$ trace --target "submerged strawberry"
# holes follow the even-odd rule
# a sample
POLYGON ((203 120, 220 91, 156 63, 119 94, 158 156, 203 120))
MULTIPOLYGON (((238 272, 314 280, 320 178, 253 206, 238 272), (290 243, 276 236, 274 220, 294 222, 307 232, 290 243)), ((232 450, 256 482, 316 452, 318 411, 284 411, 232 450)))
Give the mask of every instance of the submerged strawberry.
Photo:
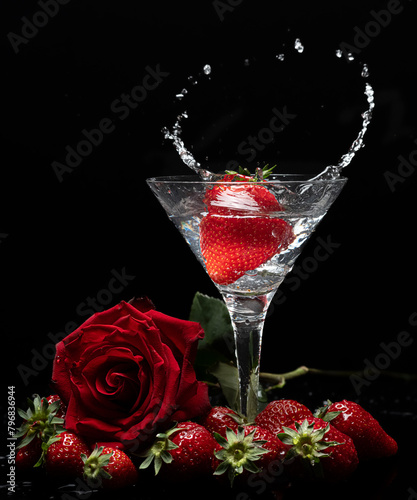
POLYGON ((276 217, 276 213, 282 211, 283 207, 277 201, 273 193, 264 186, 250 178, 228 174, 222 180, 229 184, 215 184, 213 188, 208 190, 205 197, 205 202, 208 208, 208 213, 202 220, 200 227, 200 248, 209 275, 215 283, 225 285, 233 283, 247 272, 255 269, 272 258, 275 254, 286 250, 295 238, 291 225, 285 221, 276 217))
POLYGON ((340 431, 351 437, 356 447, 359 458, 363 459, 380 458, 393 455, 398 451, 398 446, 395 440, 387 434, 375 418, 358 404, 351 401, 344 400, 334 403, 329 403, 323 408, 319 409, 317 414, 325 419, 329 416, 332 425, 340 431))
POLYGON ((209 214, 203 218, 200 227, 200 241, 201 251, 206 264, 206 268, 209 275, 214 282, 221 285, 227 285, 233 283, 247 272, 255 269, 272 258, 275 254, 286 250, 293 239, 293 234, 291 226, 281 219, 274 219, 265 217, 243 218, 232 218, 209 214))

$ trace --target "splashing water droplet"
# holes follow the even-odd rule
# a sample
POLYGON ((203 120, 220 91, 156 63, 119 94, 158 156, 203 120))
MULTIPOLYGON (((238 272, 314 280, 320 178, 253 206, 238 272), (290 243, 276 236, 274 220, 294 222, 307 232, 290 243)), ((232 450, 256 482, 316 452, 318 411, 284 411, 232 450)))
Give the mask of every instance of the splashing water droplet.
POLYGON ((166 126, 162 130, 164 138, 172 141, 182 161, 197 174, 200 175, 203 180, 209 180, 213 178, 214 174, 202 168, 200 164, 195 159, 191 152, 187 150, 184 143, 180 137, 182 130, 180 123, 182 119, 187 119, 188 117, 187 112, 184 112, 178 116, 176 121, 171 132, 166 126))
POLYGON ((369 69, 367 65, 368 64, 363 64, 362 73, 361 71, 361 76, 365 78, 369 77, 369 69))
MULTIPOLYGON (((373 88, 366 81, 365 86, 365 93, 368 104, 367 110, 361 114, 362 120, 362 128, 346 154, 342 155, 337 163, 328 166, 320 173, 310 180, 331 179, 336 179, 341 176, 342 169, 349 165, 355 155, 364 145, 364 136, 371 121, 372 117, 372 113, 375 106, 373 88)), ((176 150, 182 161, 205 181, 215 181, 221 179, 223 175, 210 172, 202 167, 200 163, 195 159, 193 155, 186 147, 181 137, 182 129, 180 120, 188 118, 188 112, 184 111, 177 116, 177 120, 171 129, 164 127, 162 130, 165 139, 172 141, 176 150)), ((337 58, 341 59, 343 54, 348 62, 354 61, 355 59, 352 53, 345 54, 339 49, 334 52, 337 58)), ((305 48, 300 39, 296 37, 293 48, 299 53, 303 53, 305 48)), ((369 75, 369 69, 366 64, 362 64, 360 75, 366 79, 369 75)), ((211 74, 212 70, 211 65, 207 64, 203 66, 203 74, 207 76, 211 74)), ((274 56, 279 61, 285 61, 286 53, 279 53, 274 56)), ((189 92, 184 88, 176 97, 181 100, 189 92)), ((187 80, 194 85, 199 83, 197 79, 190 75, 187 80)), ((250 66, 251 62, 249 59, 244 59, 244 66, 250 66)), ((204 159, 208 162, 208 156, 204 159)), ((325 107, 322 103, 321 107, 325 107)))
POLYGON ((304 47, 299 38, 298 38, 295 40, 294 47, 299 53, 302 53, 304 51, 304 47))
POLYGON ((346 154, 342 155, 337 165, 329 165, 325 170, 311 180, 324 179, 335 179, 339 177, 343 168, 349 165, 355 155, 364 145, 364 136, 371 121, 372 117, 372 112, 375 106, 374 97, 374 91, 370 84, 366 82, 364 94, 367 96, 368 110, 361 114, 363 119, 362 128, 346 154))
POLYGON ((176 98, 180 100, 184 98, 184 96, 188 93, 187 89, 184 88, 179 94, 176 94, 176 98))

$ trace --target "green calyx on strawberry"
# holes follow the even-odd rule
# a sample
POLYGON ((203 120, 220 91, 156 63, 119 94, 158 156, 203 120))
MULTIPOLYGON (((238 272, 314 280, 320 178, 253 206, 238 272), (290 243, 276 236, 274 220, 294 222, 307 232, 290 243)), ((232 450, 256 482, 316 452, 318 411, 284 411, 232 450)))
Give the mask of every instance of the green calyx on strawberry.
POLYGON ((309 461, 313 465, 320 462, 320 458, 330 456, 329 454, 322 451, 332 446, 336 446, 342 443, 325 441, 323 439, 325 435, 330 429, 330 423, 323 428, 315 429, 315 422, 310 423, 306 418, 302 423, 294 422, 295 429, 283 426, 283 432, 278 434, 278 438, 284 443, 292 446, 287 454, 286 459, 289 460, 298 456, 309 461))
POLYGON ((103 479, 111 479, 112 476, 105 470, 105 467, 109 465, 110 459, 113 453, 103 453, 104 447, 102 446, 98 448, 97 444, 91 454, 87 458, 87 454, 81 454, 81 458, 84 464, 84 478, 89 482, 98 482, 103 479))
POLYGON ((329 423, 319 418, 309 417, 302 421, 295 422, 289 427, 283 427, 283 432, 276 435, 284 444, 291 446, 286 455, 287 469, 295 476, 307 477, 316 480, 326 479, 334 481, 344 479, 350 476, 357 467, 359 462, 355 447, 351 438, 338 430, 329 423), (304 471, 300 473, 297 467, 300 461, 304 467, 304 471))
POLYGON ((215 457, 221 462, 215 471, 213 475, 221 475, 226 472, 232 486, 234 479, 246 470, 251 473, 258 473, 261 469, 254 463, 270 451, 261 446, 267 442, 264 440, 255 440, 255 434, 258 428, 251 426, 239 427, 236 433, 230 429, 226 429, 226 438, 218 433, 213 434, 217 442, 223 449, 214 452, 215 457))
POLYGON ((136 483, 138 476, 138 472, 132 461, 126 453, 119 449, 96 445, 94 449, 90 455, 81 454, 81 458, 84 464, 83 476, 89 485, 115 489, 131 486, 136 483))
POLYGON ((214 282, 221 285, 227 285, 233 283, 248 271, 252 271, 272 258, 275 254, 285 251, 295 238, 291 225, 282 219, 276 217, 277 212, 283 212, 283 207, 279 204, 273 193, 262 184, 264 174, 260 174, 254 178, 234 173, 226 174, 221 183, 215 183, 212 188, 207 190, 204 200, 208 209, 208 214, 203 217, 200 226, 200 248, 209 275, 214 282))
POLYGON ((50 438, 63 431, 64 420, 56 415, 60 415, 62 410, 61 401, 56 398, 50 405, 47 398, 42 398, 36 394, 33 400, 28 399, 29 408, 25 411, 18 409, 18 414, 24 420, 14 437, 22 439, 17 449, 21 449, 30 444, 35 438, 39 439, 45 444, 50 438))
POLYGON ((140 455, 140 456, 146 459, 141 464, 139 468, 141 469, 145 469, 153 463, 154 467, 155 475, 157 475, 162 467, 163 463, 168 464, 172 462, 173 458, 169 451, 179 447, 170 440, 171 436, 180 430, 177 426, 175 426, 163 433, 159 433, 156 435, 156 439, 151 447, 147 451, 140 455))
POLYGON ((200 477, 206 477, 212 475, 214 469, 217 463, 214 455, 214 451, 220 448, 211 434, 206 428, 199 424, 188 421, 177 424, 177 426, 164 433, 158 434, 154 443, 148 451, 140 456, 145 457, 144 462, 140 465, 140 469, 145 469, 153 462, 156 475, 160 470, 165 479, 174 481, 192 479, 200 477))

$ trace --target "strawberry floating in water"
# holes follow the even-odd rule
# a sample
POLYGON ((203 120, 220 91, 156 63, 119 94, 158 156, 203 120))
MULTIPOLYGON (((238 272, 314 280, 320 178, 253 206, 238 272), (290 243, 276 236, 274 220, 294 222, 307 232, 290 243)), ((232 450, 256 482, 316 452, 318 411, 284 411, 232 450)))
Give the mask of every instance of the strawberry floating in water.
POLYGON ((276 254, 286 250, 295 238, 291 225, 282 219, 275 217, 277 212, 283 211, 283 207, 279 204, 272 192, 262 185, 254 178, 234 173, 225 175, 222 181, 229 184, 216 184, 206 192, 205 201, 208 208, 208 213, 202 220, 200 226, 200 248, 209 275, 214 282, 221 285, 227 285, 233 283, 247 272, 255 269, 269 260, 276 254))

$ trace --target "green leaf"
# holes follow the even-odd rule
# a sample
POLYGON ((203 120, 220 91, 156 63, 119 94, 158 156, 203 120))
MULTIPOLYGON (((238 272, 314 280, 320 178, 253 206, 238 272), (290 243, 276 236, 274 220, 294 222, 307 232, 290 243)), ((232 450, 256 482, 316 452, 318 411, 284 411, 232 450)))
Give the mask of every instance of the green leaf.
POLYGON ((221 462, 217 468, 216 469, 214 473, 214 475, 220 475, 227 471, 229 466, 230 465, 226 462, 221 462))
MULTIPOLYGON (((204 349, 208 347, 214 347, 220 343, 223 347, 222 352, 227 345, 225 340, 233 339, 233 329, 231 323, 229 314, 225 304, 222 300, 202 294, 198 291, 194 297, 190 311, 189 320, 200 323, 205 333, 205 337, 199 343, 199 349, 204 349)), ((228 347, 228 352, 230 355, 230 350, 228 347)))
MULTIPOLYGON (((256 473, 260 472, 260 468, 253 462, 249 460, 247 460, 247 461, 245 464, 245 469, 252 473, 256 473)), ((266 452, 268 451, 266 450, 265 450, 266 452)))
POLYGON ((228 442, 223 436, 216 432, 214 432, 213 435, 216 440, 220 446, 224 447, 223 448, 228 446, 228 442))
POLYGON ((146 469, 152 462, 154 458, 154 455, 150 454, 149 454, 144 461, 140 464, 139 469, 146 469))
POLYGON ((30 417, 27 412, 26 412, 23 410, 19 408, 17 408, 18 415, 25 420, 28 420, 30 417))
POLYGON ((239 379, 238 381, 238 369, 234 366, 223 362, 219 362, 215 367, 210 370, 210 373, 216 377, 221 387, 223 394, 227 400, 228 406, 234 410, 238 410, 239 379))

